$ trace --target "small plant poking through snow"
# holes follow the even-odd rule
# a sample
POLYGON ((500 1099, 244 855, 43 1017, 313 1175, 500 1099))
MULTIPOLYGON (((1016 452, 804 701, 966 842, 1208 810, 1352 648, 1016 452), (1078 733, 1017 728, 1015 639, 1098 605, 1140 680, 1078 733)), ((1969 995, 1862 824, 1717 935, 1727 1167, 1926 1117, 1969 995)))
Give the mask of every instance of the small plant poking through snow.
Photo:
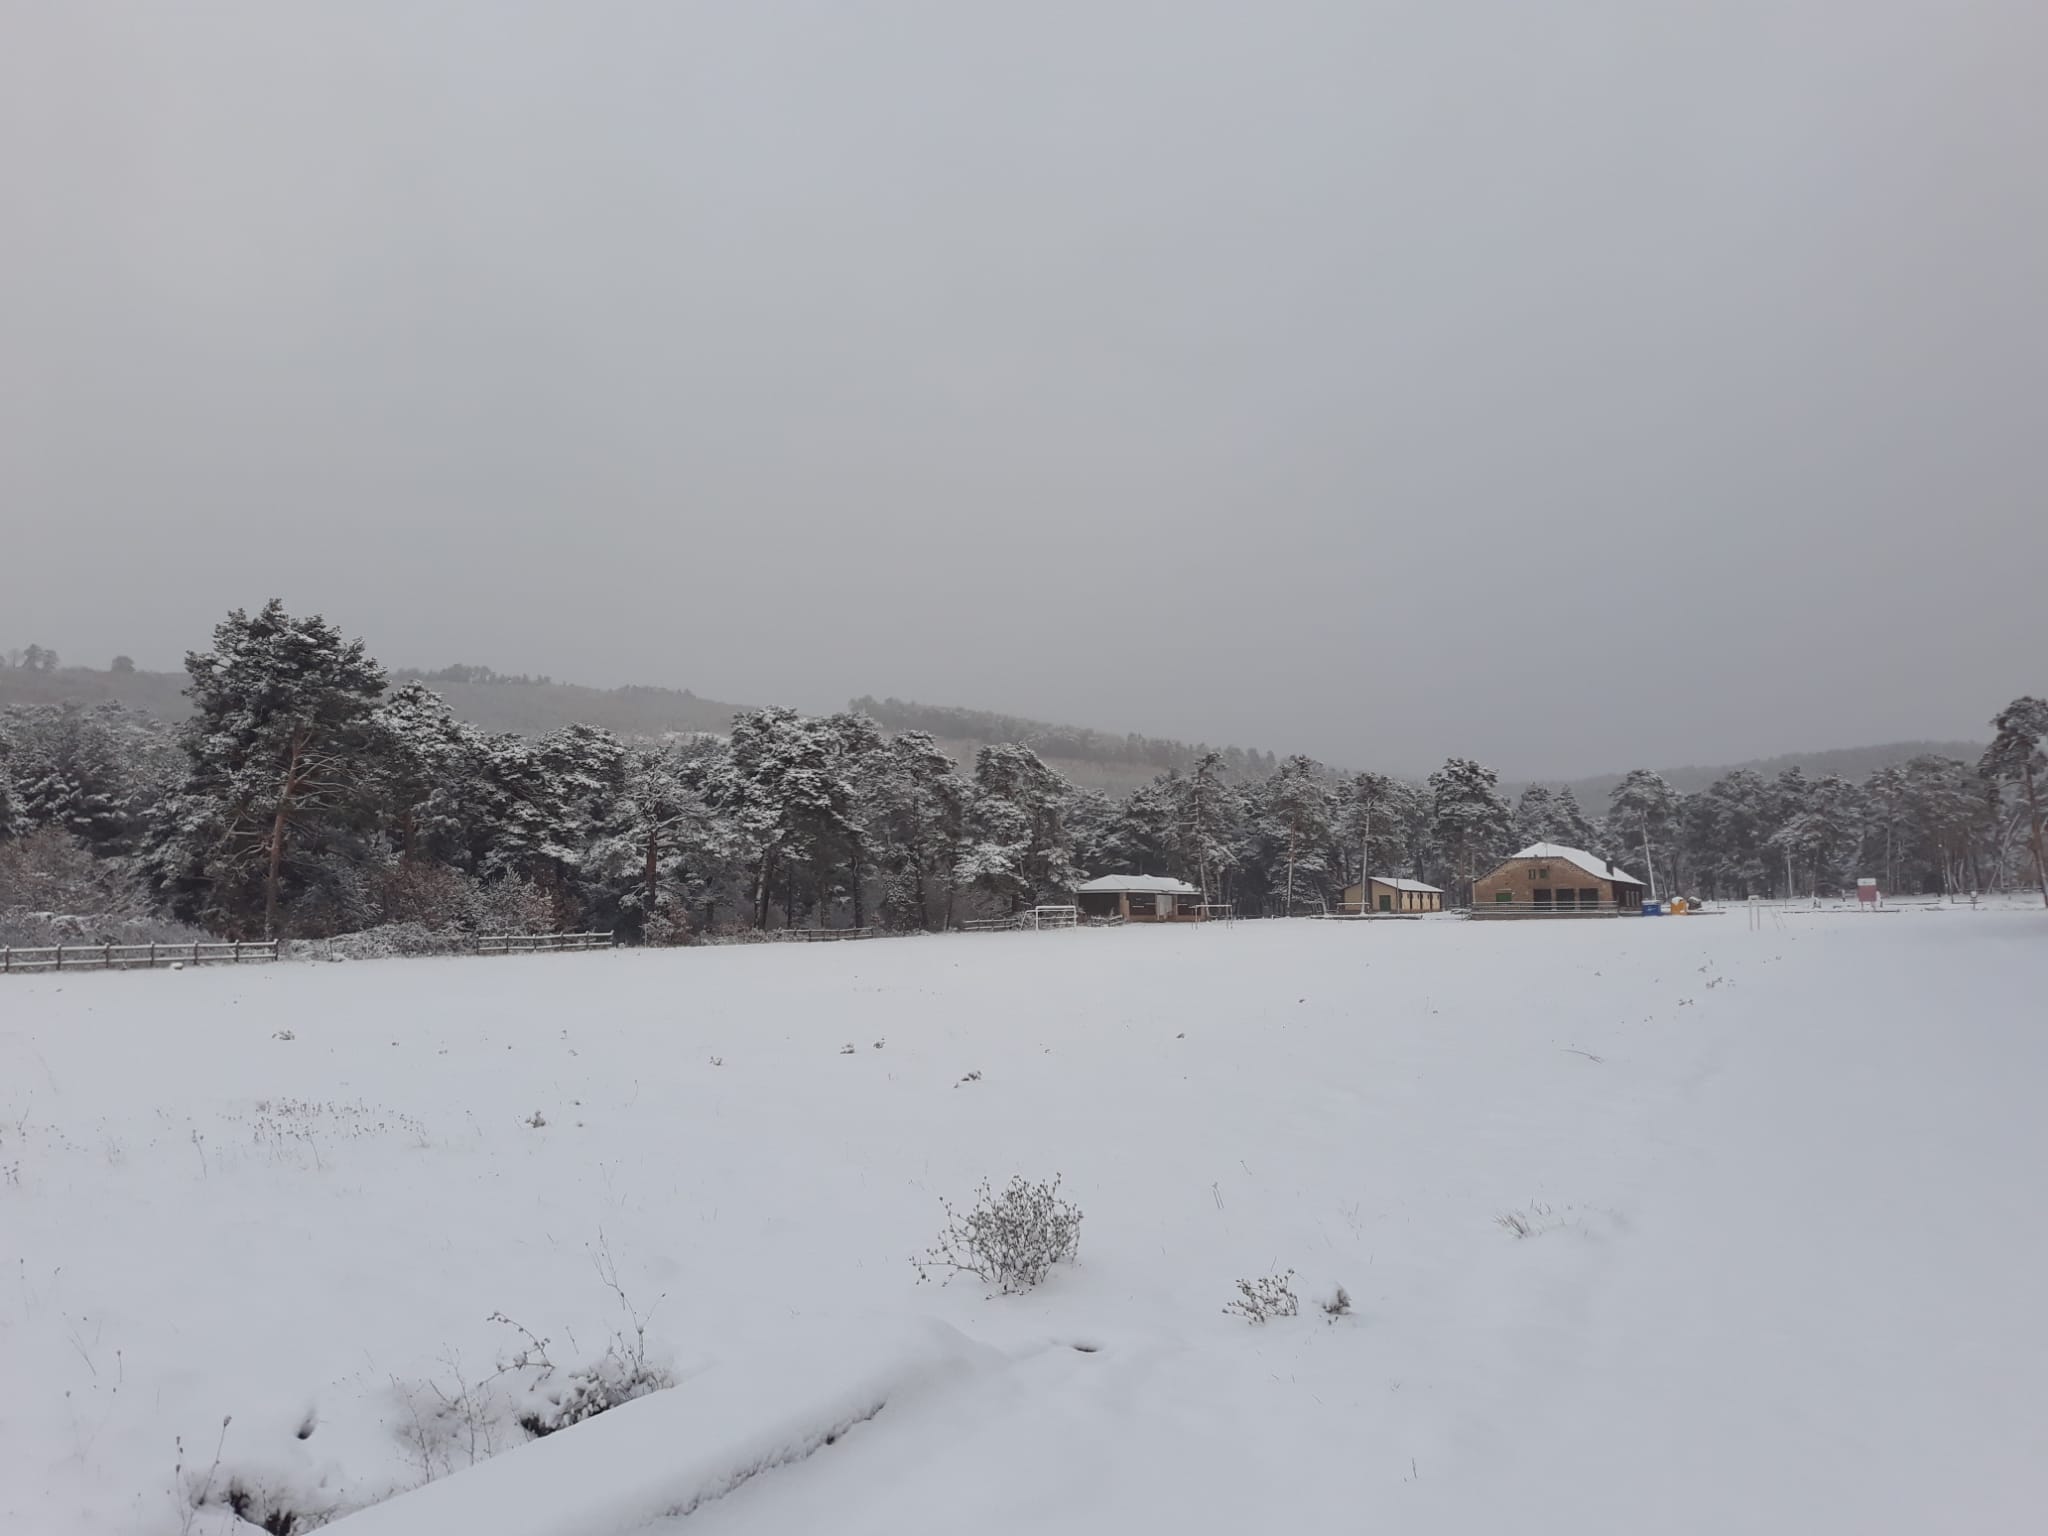
POLYGON ((1291 1270, 1253 1280, 1239 1279, 1236 1283, 1239 1297, 1225 1306, 1224 1314, 1238 1316, 1251 1325, 1262 1324, 1274 1318, 1298 1316, 1298 1299, 1291 1284, 1295 1272, 1291 1270))
POLYGON ((221 1431, 212 1462, 202 1477, 195 1479, 187 1471, 185 1447, 181 1436, 175 1438, 177 1457, 174 1467, 174 1489, 182 1509, 181 1536, 189 1536, 199 1512, 212 1498, 214 1479, 218 1473, 227 1431, 232 1422, 232 1414, 222 1418, 221 1431))
POLYGON ((978 1070, 971 1070, 955 1083, 955 1087, 970 1083, 979 1082, 982 1078, 982 1073, 978 1070))
POLYGON ((530 1128, 538 1129, 546 1127, 548 1123, 541 1111, 537 1109, 525 1122, 530 1128))
POLYGON ((1034 1184, 1017 1175, 999 1193, 984 1179, 977 1188, 973 1205, 964 1212, 942 1199, 947 1221, 936 1243, 920 1258, 912 1258, 921 1282, 938 1278, 942 1283, 957 1274, 971 1274, 1004 1295, 1021 1294, 1042 1282, 1056 1264, 1076 1259, 1082 1211, 1059 1196, 1060 1177, 1034 1184))
POLYGON ((1495 1218, 1496 1224, 1518 1239, 1524 1239, 1563 1227, 1567 1224, 1564 1218, 1557 1215, 1549 1205, 1541 1202, 1533 1202, 1525 1208, 1505 1212, 1495 1218))
MULTIPOLYGON (((544 1394, 550 1410, 519 1417, 520 1426, 536 1438, 584 1421, 621 1404, 675 1385, 672 1371, 648 1358, 647 1325, 662 1298, 646 1314, 639 1311, 624 1288, 606 1238, 601 1232, 591 1258, 600 1279, 614 1294, 629 1326, 615 1331, 603 1355, 596 1362, 568 1373, 562 1389, 544 1394)), ((531 1346, 533 1336, 520 1328, 531 1346)))
POLYGON ((518 1346, 498 1356, 491 1373, 469 1382, 456 1356, 444 1358, 450 1381, 392 1382, 406 1416, 397 1433, 424 1482, 487 1459, 518 1441, 512 1430, 539 1439, 674 1384, 673 1372, 651 1355, 647 1331, 654 1309, 641 1313, 627 1293, 603 1233, 589 1252, 600 1281, 613 1292, 624 1319, 599 1358, 564 1370, 550 1357, 551 1341, 499 1311, 486 1319, 515 1332, 518 1346))
POLYGON ((1352 1302, 1345 1287, 1340 1284, 1335 1287, 1334 1295, 1323 1300, 1319 1304, 1328 1322, 1334 1324, 1340 1319, 1351 1314, 1352 1302))

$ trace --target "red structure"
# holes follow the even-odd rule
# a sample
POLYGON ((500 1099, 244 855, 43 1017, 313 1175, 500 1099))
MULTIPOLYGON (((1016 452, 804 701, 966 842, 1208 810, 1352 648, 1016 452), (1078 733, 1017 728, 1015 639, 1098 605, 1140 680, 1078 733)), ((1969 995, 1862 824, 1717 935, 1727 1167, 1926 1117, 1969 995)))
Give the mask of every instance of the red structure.
POLYGON ((1857 895, 1859 903, 1862 907, 1875 908, 1881 906, 1882 896, 1874 878, 1859 878, 1857 885, 1857 895))

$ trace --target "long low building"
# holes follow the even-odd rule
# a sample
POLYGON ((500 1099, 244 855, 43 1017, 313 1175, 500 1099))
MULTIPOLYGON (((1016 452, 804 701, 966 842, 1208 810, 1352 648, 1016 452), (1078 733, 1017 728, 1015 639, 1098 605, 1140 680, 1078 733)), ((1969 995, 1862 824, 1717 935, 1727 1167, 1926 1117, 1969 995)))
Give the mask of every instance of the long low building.
POLYGON ((1369 879, 1369 893, 1355 882, 1344 889, 1342 910, 1349 913, 1408 913, 1437 912, 1443 909, 1443 890, 1416 880, 1393 877, 1374 876, 1369 879))
POLYGON ((1474 917, 1640 915, 1645 891, 1643 880, 1588 851, 1541 841, 1519 851, 1473 884, 1472 911, 1474 917))
POLYGON ((1204 917, 1201 891, 1190 883, 1169 877, 1138 875, 1111 875, 1087 881, 1076 888, 1077 903, 1083 915, 1097 917, 1120 917, 1133 922, 1201 921, 1204 917))

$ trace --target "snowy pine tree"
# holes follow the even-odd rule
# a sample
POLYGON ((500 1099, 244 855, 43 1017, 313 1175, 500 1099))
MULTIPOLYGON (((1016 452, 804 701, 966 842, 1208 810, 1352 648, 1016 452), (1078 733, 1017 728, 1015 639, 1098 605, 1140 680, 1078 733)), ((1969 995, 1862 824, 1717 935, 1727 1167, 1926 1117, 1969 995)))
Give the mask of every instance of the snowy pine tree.
POLYGON ((1196 885, 1207 902, 1225 900, 1232 872, 1241 864, 1244 850, 1244 797, 1228 778, 1228 766, 1221 753, 1203 751, 1186 777, 1175 780, 1172 797, 1174 857, 1167 872, 1196 885))
POLYGON ((1431 829, 1443 862, 1445 879, 1458 901, 1469 905, 1472 885, 1478 875, 1513 848, 1514 827, 1513 812, 1498 790, 1498 777, 1495 771, 1469 759, 1451 758, 1429 778, 1431 829))
POLYGON ((0 843, 6 843, 15 833, 13 794, 10 763, 13 749, 8 734, 8 723, 5 715, 0 715, 0 843))
POLYGON ((184 913, 204 917, 231 932, 278 934, 289 907, 318 894, 330 925, 354 912, 349 876, 365 862, 363 844, 373 807, 366 793, 374 706, 384 687, 383 675, 360 641, 347 640, 321 617, 294 618, 275 599, 254 615, 236 609, 215 631, 213 648, 186 657, 194 713, 180 731, 190 767, 185 783, 159 823, 150 856, 158 884, 184 913))
MULTIPOLYGON (((1625 839, 1632 850, 1639 851, 1652 897, 1659 891, 1656 851, 1660 846, 1668 855, 1679 808, 1679 798, 1662 777, 1649 769, 1637 769, 1629 771, 1610 794, 1610 826, 1617 838, 1625 839)), ((1668 892, 1676 875, 1675 869, 1662 884, 1668 892)))
POLYGON ((884 926, 899 931, 933 926, 928 897, 936 887, 942 898, 942 925, 951 925, 956 862, 963 834, 967 788, 953 761, 925 731, 907 731, 888 741, 882 753, 868 762, 868 784, 861 797, 863 841, 875 863, 880 882, 880 917, 884 926))
POLYGON ((2036 879, 2044 901, 2048 905, 2048 851, 2044 851, 2044 798, 2048 798, 2048 755, 2044 755, 2044 742, 2048 742, 2048 700, 2028 695, 2012 702, 1992 720, 1995 735, 1982 760, 1981 771, 1991 780, 2017 784, 2025 807, 2029 830, 2028 837, 2036 879))
POLYGON ((1073 862, 1064 817, 1072 786, 1027 748, 1008 744, 983 746, 978 755, 968 807, 965 847, 959 865, 961 878, 997 899, 1010 913, 1038 903, 1068 901, 1081 876, 1073 862))
POLYGON ((1255 833, 1265 849, 1270 897, 1277 898, 1277 912, 1291 917, 1299 906, 1325 902, 1332 872, 1330 857, 1335 809, 1322 764, 1299 753, 1286 759, 1260 789, 1255 833))
POLYGON ((11 738, 15 817, 22 832, 41 827, 57 828, 81 841, 97 858, 119 857, 132 853, 149 810, 161 797, 172 747, 164 728, 114 702, 88 707, 71 703, 10 709, 0 731, 11 738))
POLYGON ((1355 848, 1359 856, 1358 878, 1362 882, 1372 874, 1376 853, 1384 874, 1394 872, 1389 862, 1390 846, 1396 828, 1400 797, 1398 782, 1383 773, 1361 772, 1350 783, 1339 834, 1348 849, 1355 848))

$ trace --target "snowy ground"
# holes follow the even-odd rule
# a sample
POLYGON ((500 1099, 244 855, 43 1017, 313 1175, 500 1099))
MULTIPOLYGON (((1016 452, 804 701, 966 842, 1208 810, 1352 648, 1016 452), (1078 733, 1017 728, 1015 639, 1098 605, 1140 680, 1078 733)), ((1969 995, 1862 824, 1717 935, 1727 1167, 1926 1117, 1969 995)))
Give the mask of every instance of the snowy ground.
POLYGON ((422 1442, 421 1405, 487 1375, 525 1323, 565 1368, 596 1357, 623 1314, 591 1263, 600 1238, 680 1386, 346 1520, 339 1531, 563 1536, 642 1528, 678 1533, 1360 1530, 2031 1532, 2048 1497, 2048 1229, 2041 1189, 2048 1158, 2048 921, 2039 912, 1946 910, 1557 924, 1275 923, 668 952, 8 979, 0 987, 0 1528, 13 1533, 223 1531, 231 1516, 181 1507, 176 1484, 250 1490, 252 1512, 359 1505, 525 1436, 507 1424, 422 1442), (1079 1263, 1021 1299, 918 1284, 908 1259, 936 1235, 940 1200, 1012 1174, 1060 1175, 1085 1212, 1079 1263), (1293 1268, 1303 1315, 1254 1328, 1223 1314, 1237 1279, 1293 1268), (1313 1303, 1341 1281, 1356 1311, 1330 1324, 1313 1303))

